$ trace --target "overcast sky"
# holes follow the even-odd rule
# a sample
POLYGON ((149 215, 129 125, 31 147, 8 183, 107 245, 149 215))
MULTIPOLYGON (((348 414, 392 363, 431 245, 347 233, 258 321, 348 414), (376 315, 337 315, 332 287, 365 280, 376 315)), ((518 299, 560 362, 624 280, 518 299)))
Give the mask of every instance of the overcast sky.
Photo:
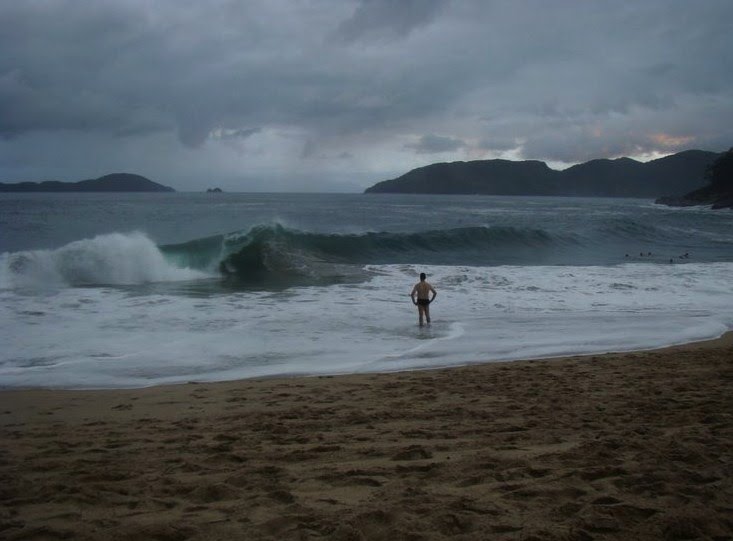
POLYGON ((219 186, 228 191, 356 191, 419 166, 441 161, 501 158, 542 160, 557 168, 595 158, 629 156, 646 159, 692 148, 722 151, 733 145, 733 0, 89 0, 0 0, 0 181, 92 178, 111 172, 134 172, 183 191, 219 186))

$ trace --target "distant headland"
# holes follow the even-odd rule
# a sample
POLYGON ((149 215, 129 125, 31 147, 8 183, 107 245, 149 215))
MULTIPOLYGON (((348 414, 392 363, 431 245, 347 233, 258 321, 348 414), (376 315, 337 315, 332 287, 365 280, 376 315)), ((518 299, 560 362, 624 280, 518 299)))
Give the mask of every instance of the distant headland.
POLYGON ((438 163, 415 169, 399 177, 378 183, 367 189, 365 193, 463 194, 555 196, 623 197, 657 198, 664 195, 680 196, 704 186, 706 171, 721 154, 698 150, 689 150, 647 162, 641 162, 628 158, 592 160, 560 171, 552 169, 542 161, 485 160, 464 162, 438 163))
POLYGON ((682 196, 667 196, 657 199, 656 203, 671 206, 685 207, 692 206, 709 206, 713 209, 733 208, 733 147, 716 159, 706 170, 705 174, 708 184, 692 191, 682 196))
POLYGON ((36 182, 0 183, 0 192, 132 192, 176 192, 173 188, 159 184, 139 175, 127 173, 115 173, 92 179, 75 182, 48 181, 36 182))

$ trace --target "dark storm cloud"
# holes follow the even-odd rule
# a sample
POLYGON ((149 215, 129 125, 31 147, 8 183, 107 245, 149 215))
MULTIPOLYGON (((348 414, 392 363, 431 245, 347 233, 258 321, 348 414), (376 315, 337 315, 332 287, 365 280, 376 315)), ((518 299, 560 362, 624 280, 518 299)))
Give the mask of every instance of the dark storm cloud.
POLYGON ((160 121, 154 111, 147 110, 151 102, 143 95, 150 89, 139 89, 138 96, 129 90, 136 74, 114 70, 114 62, 136 37, 135 14, 113 4, 100 8, 61 2, 7 3, 0 5, 0 131, 4 136, 13 136, 27 131, 63 129, 87 130, 104 129, 134 133, 160 128, 160 121))
POLYGON ((442 5, 446 3, 445 0, 361 0, 353 15, 338 26, 337 35, 348 41, 358 40, 364 38, 391 38, 396 39, 403 38, 413 30, 430 22, 437 14, 442 5))
POLYGON ((21 146, 46 138, 69 151, 58 153, 49 170, 82 165, 62 160, 95 133, 115 152, 114 138, 123 139, 129 152, 137 145, 163 169, 173 134, 182 145, 172 167, 191 168, 186 159, 235 170, 242 165, 223 162, 247 157, 246 165, 265 175, 286 165, 296 170, 334 155, 345 173, 369 163, 372 171, 400 170, 435 153, 450 153, 457 158, 513 154, 518 157, 573 162, 599 157, 672 152, 686 148, 727 149, 733 142, 733 39, 729 30, 733 7, 729 0, 656 0, 612 2, 509 0, 335 0, 238 2, 231 0, 48 0, 0 3, 0 146, 0 170, 28 154, 21 146), (159 152, 150 147, 161 140, 159 152))

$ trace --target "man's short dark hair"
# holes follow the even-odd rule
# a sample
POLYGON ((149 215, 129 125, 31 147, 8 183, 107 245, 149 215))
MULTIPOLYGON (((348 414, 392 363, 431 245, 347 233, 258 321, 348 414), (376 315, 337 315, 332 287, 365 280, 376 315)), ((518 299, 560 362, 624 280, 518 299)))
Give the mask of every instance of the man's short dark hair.
POLYGON ((422 281, 426 279, 426 275, 424 272, 420 274, 420 280, 422 281))

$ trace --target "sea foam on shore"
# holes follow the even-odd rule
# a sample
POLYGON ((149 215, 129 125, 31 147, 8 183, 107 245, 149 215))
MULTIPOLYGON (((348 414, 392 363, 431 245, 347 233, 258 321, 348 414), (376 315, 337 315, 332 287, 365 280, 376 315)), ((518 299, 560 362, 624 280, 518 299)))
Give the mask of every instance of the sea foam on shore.
POLYGON ((439 294, 432 308, 434 325, 420 329, 408 294, 421 267, 410 265, 370 265, 362 268, 366 281, 324 286, 304 286, 278 290, 217 290, 217 279, 96 287, 0 290, 0 339, 5 346, 0 358, 0 385, 80 388, 133 387, 190 381, 219 380, 278 375, 321 374, 402 370, 478 362, 643 349, 716 337, 733 327, 733 293, 729 286, 733 263, 683 264, 631 263, 615 266, 432 267, 428 269, 439 294))

